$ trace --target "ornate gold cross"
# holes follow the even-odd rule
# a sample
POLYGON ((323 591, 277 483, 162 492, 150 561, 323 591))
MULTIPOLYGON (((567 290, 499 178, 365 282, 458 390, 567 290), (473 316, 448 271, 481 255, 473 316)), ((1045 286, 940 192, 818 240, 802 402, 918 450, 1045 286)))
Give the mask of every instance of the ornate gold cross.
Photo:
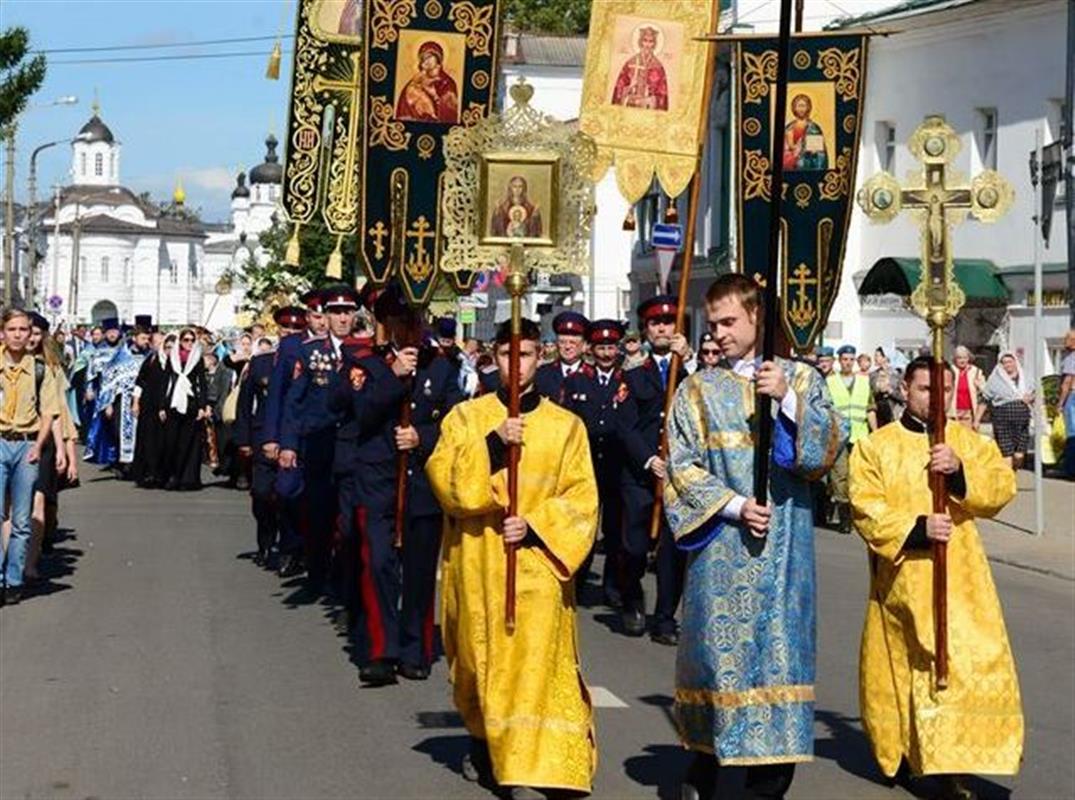
POLYGON ((950 235, 954 226, 965 219, 968 212, 982 222, 994 222, 1006 213, 1014 200, 1014 191, 1006 179, 993 170, 986 170, 977 175, 968 186, 960 185, 960 178, 949 169, 961 147, 959 136, 940 116, 931 116, 913 133, 908 146, 915 158, 922 163, 920 185, 903 188, 890 173, 882 172, 866 181, 857 196, 858 205, 875 222, 888 223, 904 209, 910 210, 917 218, 921 232, 923 278, 911 295, 911 306, 935 329, 943 329, 965 303, 965 295, 955 280, 950 235))
POLYGON ((379 260, 384 257, 385 249, 384 239, 388 235, 389 231, 382 220, 378 220, 374 226, 368 229, 368 233, 372 240, 375 250, 374 257, 379 260))
POLYGON ((415 250, 406 263, 408 270, 416 280, 421 280, 428 276, 432 269, 432 262, 430 255, 425 246, 425 239, 435 239, 436 233, 430 227, 428 220, 424 215, 420 216, 410 224, 413 230, 406 231, 406 238, 415 240, 415 250))
POLYGON ((796 325, 806 325, 813 318, 814 310, 812 303, 806 293, 807 286, 816 285, 819 280, 815 277, 810 277, 810 271, 805 263, 800 263, 793 273, 794 277, 788 280, 788 284, 797 288, 795 302, 789 310, 789 316, 796 325))

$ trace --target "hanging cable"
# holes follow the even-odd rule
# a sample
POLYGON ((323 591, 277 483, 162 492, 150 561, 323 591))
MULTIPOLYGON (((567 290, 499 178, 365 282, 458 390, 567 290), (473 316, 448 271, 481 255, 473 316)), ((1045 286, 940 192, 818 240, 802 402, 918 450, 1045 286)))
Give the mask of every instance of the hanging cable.
POLYGON ((294 34, 270 35, 170 43, 148 44, 133 44, 105 46, 58 48, 48 48, 29 51, 35 54, 74 53, 87 52, 99 52, 146 49, 180 48, 184 47, 205 46, 262 41, 269 41, 280 38, 294 38, 294 34))
MULTIPOLYGON (((105 58, 71 59, 65 60, 49 60, 48 66, 84 64, 100 64, 163 61, 214 59, 238 57, 260 56, 264 57, 264 51, 234 51, 232 52, 150 56, 140 56, 105 58)), ((289 55, 293 52, 288 50, 283 53, 289 55)))

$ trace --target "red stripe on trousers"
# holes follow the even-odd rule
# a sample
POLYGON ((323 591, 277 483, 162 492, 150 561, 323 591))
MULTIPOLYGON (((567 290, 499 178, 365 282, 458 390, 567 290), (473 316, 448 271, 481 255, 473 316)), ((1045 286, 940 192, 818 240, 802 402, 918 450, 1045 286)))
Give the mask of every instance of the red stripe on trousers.
POLYGON ((366 523, 366 509, 360 506, 356 511, 356 523, 361 541, 361 563, 359 567, 359 584, 365 610, 366 625, 370 646, 370 660, 383 658, 385 651, 385 633, 375 586, 373 582, 370 565, 370 546, 366 523))

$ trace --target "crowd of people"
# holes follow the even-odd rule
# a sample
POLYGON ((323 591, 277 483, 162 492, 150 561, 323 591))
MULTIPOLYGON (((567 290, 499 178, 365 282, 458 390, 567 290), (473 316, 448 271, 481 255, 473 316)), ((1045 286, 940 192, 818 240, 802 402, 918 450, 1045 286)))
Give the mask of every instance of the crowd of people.
MULTIPOLYGON (((928 606, 906 599, 927 596, 930 544, 949 541, 949 563, 984 562, 973 519, 994 514, 1012 498, 1033 392, 1014 355, 1004 354, 987 380, 961 348, 949 373, 949 444, 929 447, 929 359, 893 364, 895 353, 821 347, 803 358, 760 361, 761 291, 748 277, 718 278, 706 295, 708 328, 693 348, 676 329, 677 298, 661 294, 639 305, 637 334, 620 321, 562 311, 552 322, 556 340, 542 343, 537 324, 524 319, 520 348, 521 412, 511 417, 506 381, 512 339, 509 323, 488 343, 458 338, 454 319, 437 319, 431 329, 397 289, 330 285, 273 312, 274 336, 258 325, 219 341, 198 327, 165 334, 144 317, 127 331, 116 320, 50 337, 46 319, 14 309, 3 315, 0 492, 8 497, 4 582, 6 603, 16 603, 55 521, 57 491, 77 483, 80 430, 86 458, 147 489, 195 490, 207 465, 229 486, 250 492, 258 567, 301 582, 312 598, 330 594, 344 609, 366 687, 426 679, 441 651, 448 661, 455 701, 472 739, 461 774, 523 800, 555 791, 590 792, 597 758, 592 708, 581 674, 573 616, 578 592, 589 591, 618 614, 620 634, 678 648, 674 717, 683 744, 697 756, 682 784, 683 800, 712 797, 721 768, 745 767, 745 783, 756 798, 783 798, 799 763, 812 755, 816 608, 812 531, 818 523, 858 532, 871 550, 871 579, 887 588, 870 594, 862 657, 863 721, 886 776, 942 774, 946 797, 971 797, 957 772, 1013 773, 1019 768, 1023 728, 1018 685, 996 593, 988 576, 956 586, 951 640, 980 642, 983 653, 952 652, 952 692, 936 694, 928 606), (755 392, 771 397, 775 412, 770 498, 760 503, 753 488, 755 392), (944 474, 951 497, 950 512, 933 513, 920 455, 929 452, 929 472, 944 474), (975 433, 988 404, 999 448, 975 433), (509 508, 508 464, 518 457, 518 505, 509 508), (441 646, 433 635, 439 559, 441 646), (680 387, 666 419, 666 389, 673 378, 680 387), (656 573, 654 598, 642 591, 646 570, 656 573), (975 748, 950 750, 933 743, 970 741, 975 748), (590 572, 597 551, 605 555, 600 576, 590 572)), ((1074 368, 1060 402, 1075 407, 1074 368)))

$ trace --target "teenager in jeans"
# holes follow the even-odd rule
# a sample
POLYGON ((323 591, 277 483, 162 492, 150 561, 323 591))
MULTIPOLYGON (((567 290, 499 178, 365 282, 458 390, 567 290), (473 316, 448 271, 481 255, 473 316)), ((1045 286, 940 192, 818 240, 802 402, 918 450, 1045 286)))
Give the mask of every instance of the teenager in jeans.
MULTIPOLYGON (((47 369, 41 370, 35 366, 36 359, 28 348, 32 322, 28 313, 19 309, 7 309, 0 318, 5 339, 0 346, 0 498, 7 496, 11 531, 3 561, 3 602, 8 605, 17 603, 21 597, 24 568, 30 541, 33 494, 43 445, 50 435, 55 437, 53 422, 60 413, 60 402, 54 373, 47 369)), ((63 453, 62 437, 56 440, 57 452, 63 453)))

